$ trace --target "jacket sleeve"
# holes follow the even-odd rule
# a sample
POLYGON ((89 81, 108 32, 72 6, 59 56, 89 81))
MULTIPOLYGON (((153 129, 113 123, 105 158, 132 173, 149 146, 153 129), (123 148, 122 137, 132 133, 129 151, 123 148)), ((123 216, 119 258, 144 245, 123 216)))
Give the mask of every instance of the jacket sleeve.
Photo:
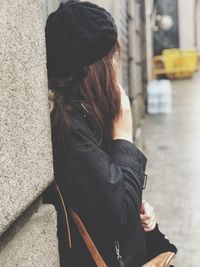
POLYGON ((149 261, 160 254, 166 252, 172 252, 176 254, 177 253, 177 249, 175 245, 171 243, 159 229, 159 227, 157 223, 156 226, 154 230, 149 232, 145 232, 146 246, 146 261, 149 261))
POLYGON ((73 150, 69 153, 65 160, 61 165, 62 176, 64 180, 63 188, 67 188, 64 194, 68 192, 72 197, 70 205, 80 216, 85 223, 91 228, 98 228, 100 233, 102 229, 115 238, 127 238, 137 227, 140 216, 140 210, 145 167, 146 163, 146 158, 142 153, 133 143, 121 139, 113 140, 111 146, 111 150, 109 155, 97 146, 90 143, 91 141, 83 135, 76 132, 74 138, 73 150))

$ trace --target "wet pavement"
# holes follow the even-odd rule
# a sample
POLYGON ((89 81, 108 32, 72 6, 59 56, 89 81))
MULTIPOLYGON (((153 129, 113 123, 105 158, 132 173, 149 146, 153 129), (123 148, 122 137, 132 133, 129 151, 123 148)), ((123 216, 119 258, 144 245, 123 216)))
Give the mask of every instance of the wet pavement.
POLYGON ((144 123, 145 143, 145 148, 148 159, 147 171, 148 177, 148 185, 145 193, 145 197, 155 208, 161 231, 167 234, 168 238, 177 245, 179 251, 174 263, 176 267, 200 267, 200 73, 196 73, 192 79, 177 81, 172 81, 173 93, 173 102, 172 113, 169 115, 147 115, 144 123))

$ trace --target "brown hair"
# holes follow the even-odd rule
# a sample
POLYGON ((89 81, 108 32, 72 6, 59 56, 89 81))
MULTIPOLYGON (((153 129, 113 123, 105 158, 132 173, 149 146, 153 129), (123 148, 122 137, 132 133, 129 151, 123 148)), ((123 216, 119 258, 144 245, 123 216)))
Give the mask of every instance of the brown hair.
POLYGON ((120 93, 116 75, 116 70, 114 64, 115 57, 118 59, 120 52, 119 42, 116 42, 116 44, 108 54, 104 57, 78 74, 76 80, 62 79, 49 79, 49 88, 53 91, 55 96, 54 101, 55 102, 54 109, 51 115, 52 134, 53 144, 59 147, 60 149, 65 147, 70 139, 70 123, 68 115, 73 109, 77 103, 84 103, 84 106, 89 114, 100 130, 101 140, 108 145, 112 140, 114 128, 114 120, 120 115, 120 93))

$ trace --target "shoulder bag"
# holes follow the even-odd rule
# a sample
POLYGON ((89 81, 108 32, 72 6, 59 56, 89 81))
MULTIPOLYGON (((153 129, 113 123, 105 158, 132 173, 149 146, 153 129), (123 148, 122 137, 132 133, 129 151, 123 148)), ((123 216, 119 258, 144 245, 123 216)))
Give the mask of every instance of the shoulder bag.
MULTIPOLYGON (((80 218, 73 210, 68 208, 68 210, 73 220, 89 251, 97 267, 108 267, 104 260, 103 259, 95 245, 86 229, 82 222, 80 218)), ((166 252, 161 254, 149 261, 140 267, 168 267, 172 266, 170 264, 173 258, 175 257, 175 253, 170 252, 166 252)), ((59 195, 60 201, 62 205, 64 211, 65 217, 65 221, 69 239, 69 245, 71 248, 71 238, 68 220, 67 210, 65 206, 64 200, 62 196, 61 192, 56 182, 54 180, 55 186, 55 188, 59 195)), ((119 252, 119 245, 117 241, 116 249, 117 259, 118 259, 121 266, 124 267, 124 265, 119 252)))

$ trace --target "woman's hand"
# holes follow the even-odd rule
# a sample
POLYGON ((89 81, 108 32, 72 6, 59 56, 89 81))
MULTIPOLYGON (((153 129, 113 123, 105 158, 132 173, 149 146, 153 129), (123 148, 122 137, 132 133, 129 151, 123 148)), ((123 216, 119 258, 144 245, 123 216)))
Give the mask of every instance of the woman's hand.
POLYGON ((114 123, 114 134, 113 139, 124 139, 129 141, 132 142, 133 135, 132 124, 132 117, 130 104, 129 99, 122 87, 119 86, 120 91, 121 95, 121 113, 114 123))
POLYGON ((141 212, 140 216, 142 224, 143 227, 145 232, 148 232, 154 230, 156 226, 156 222, 154 209, 148 202, 144 201, 143 200, 141 208, 141 212))

